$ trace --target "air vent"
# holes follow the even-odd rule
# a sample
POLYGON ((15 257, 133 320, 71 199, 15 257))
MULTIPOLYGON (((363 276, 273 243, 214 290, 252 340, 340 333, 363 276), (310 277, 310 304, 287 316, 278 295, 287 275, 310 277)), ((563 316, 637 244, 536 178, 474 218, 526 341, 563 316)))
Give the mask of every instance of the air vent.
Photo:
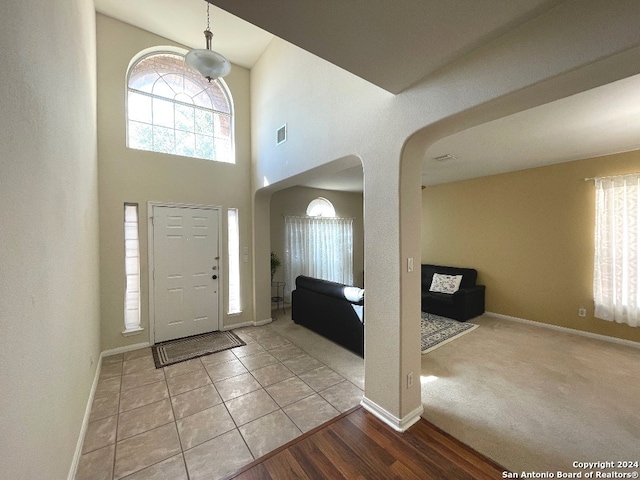
POLYGON ((279 145, 283 143, 287 140, 287 126, 288 125, 284 124, 277 130, 276 137, 276 145, 279 145))
POLYGON ((433 157, 433 160, 440 162, 444 162, 456 159, 456 157, 450 154, 447 154, 436 157, 433 157))

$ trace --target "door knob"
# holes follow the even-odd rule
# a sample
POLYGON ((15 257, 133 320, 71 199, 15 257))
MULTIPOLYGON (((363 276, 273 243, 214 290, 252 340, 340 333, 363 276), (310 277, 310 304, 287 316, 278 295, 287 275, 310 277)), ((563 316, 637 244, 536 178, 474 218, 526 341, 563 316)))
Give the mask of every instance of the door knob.
POLYGON ((217 279, 217 275, 213 275, 212 278, 212 279, 216 280, 214 279, 217 279))

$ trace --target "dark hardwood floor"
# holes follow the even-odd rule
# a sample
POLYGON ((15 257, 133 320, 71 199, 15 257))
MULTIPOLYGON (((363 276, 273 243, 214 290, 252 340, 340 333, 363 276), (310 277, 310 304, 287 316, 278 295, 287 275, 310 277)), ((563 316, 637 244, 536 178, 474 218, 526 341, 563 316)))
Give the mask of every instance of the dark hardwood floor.
POLYGON ((328 479, 413 479, 418 480, 501 479, 504 468, 422 419, 406 432, 398 433, 361 407, 357 407, 257 460, 227 478, 239 480, 328 479))

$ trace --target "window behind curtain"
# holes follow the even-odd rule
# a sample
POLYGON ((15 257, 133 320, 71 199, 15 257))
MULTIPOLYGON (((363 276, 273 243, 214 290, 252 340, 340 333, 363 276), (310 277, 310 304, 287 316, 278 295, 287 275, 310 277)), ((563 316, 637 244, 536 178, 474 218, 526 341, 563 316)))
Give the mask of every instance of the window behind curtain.
POLYGON ((353 218, 300 217, 286 216, 285 221, 285 277, 286 287, 285 294, 290 301, 290 292, 295 286, 295 277, 302 275, 333 281, 349 285, 353 283, 353 218))
POLYGON ((640 174, 613 177, 596 178, 596 216, 594 270, 594 287, 595 317, 637 327, 640 319, 640 174))
POLYGON ((156 52, 142 57, 129 68, 127 79, 127 146, 134 149, 145 150, 230 163, 235 163, 233 136, 233 117, 231 97, 222 79, 216 79, 210 83, 185 65, 183 55, 172 52, 156 52))

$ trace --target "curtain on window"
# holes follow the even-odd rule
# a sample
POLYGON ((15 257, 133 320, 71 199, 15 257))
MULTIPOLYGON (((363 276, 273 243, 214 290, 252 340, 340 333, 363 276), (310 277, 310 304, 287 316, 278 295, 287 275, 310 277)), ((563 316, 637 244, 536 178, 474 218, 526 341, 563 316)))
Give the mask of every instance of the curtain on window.
POLYGON ((628 324, 636 328, 639 324, 640 311, 640 175, 635 174, 616 177, 596 178, 596 218, 595 241, 594 283, 595 317, 628 324))
POLYGON ((285 221, 285 280, 286 284, 285 295, 290 302, 290 291, 295 289, 295 277, 302 275, 348 284, 353 284, 353 219, 346 218, 300 217, 286 216, 285 221))

